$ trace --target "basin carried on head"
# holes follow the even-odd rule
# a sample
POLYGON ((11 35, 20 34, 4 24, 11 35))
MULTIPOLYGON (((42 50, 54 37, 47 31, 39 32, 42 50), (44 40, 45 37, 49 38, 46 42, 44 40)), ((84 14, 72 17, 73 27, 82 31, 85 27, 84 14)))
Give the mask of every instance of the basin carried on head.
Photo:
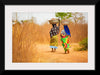
POLYGON ((63 20, 61 22, 62 25, 68 25, 69 24, 69 20, 67 19, 63 20))
POLYGON ((57 24, 59 22, 58 19, 52 18, 53 19, 49 20, 49 23, 52 24, 57 24))

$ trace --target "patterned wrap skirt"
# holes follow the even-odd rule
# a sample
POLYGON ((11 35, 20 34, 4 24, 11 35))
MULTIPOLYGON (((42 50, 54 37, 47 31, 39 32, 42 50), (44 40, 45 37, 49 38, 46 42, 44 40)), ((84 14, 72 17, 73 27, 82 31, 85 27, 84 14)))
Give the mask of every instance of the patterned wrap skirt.
POLYGON ((54 35, 56 36, 52 36, 50 39, 50 48, 57 48, 58 44, 58 35, 54 35))
POLYGON ((63 36, 62 38, 61 36, 62 45, 65 51, 69 50, 70 46, 68 36, 63 36))

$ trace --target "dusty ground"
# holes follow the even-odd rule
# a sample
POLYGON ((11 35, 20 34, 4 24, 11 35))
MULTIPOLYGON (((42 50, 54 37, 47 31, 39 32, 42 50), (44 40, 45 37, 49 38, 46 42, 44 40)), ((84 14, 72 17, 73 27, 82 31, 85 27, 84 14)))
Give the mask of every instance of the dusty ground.
POLYGON ((37 47, 37 51, 36 56, 37 57, 33 58, 33 62, 42 63, 69 63, 67 62, 71 63, 75 62, 73 63, 85 63, 83 62, 87 63, 88 61, 88 51, 76 51, 73 49, 79 45, 75 44, 71 44, 70 53, 69 54, 65 54, 64 51, 63 47, 62 46, 58 46, 58 50, 57 48, 56 52, 51 52, 51 47, 50 49, 49 45, 44 45, 41 44, 36 46, 37 47))

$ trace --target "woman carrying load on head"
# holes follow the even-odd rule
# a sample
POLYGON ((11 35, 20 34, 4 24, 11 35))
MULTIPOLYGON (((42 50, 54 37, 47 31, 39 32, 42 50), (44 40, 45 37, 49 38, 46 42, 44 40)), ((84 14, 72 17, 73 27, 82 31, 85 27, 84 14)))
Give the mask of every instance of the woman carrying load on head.
POLYGON ((49 33, 50 33, 50 48, 52 48, 52 52, 55 51, 56 51, 58 44, 58 36, 57 35, 59 34, 60 24, 60 20, 59 19, 51 18, 53 19, 49 20, 49 23, 52 24, 52 27, 49 33), (59 23, 59 25, 58 26, 55 24, 59 23))
POLYGON ((62 45, 65 51, 66 54, 66 52, 69 53, 70 44, 69 43, 69 37, 68 39, 69 35, 71 37, 70 31, 68 27, 69 21, 70 20, 62 20, 61 22, 62 26, 63 24, 64 30, 62 30, 60 35, 61 37, 62 45))

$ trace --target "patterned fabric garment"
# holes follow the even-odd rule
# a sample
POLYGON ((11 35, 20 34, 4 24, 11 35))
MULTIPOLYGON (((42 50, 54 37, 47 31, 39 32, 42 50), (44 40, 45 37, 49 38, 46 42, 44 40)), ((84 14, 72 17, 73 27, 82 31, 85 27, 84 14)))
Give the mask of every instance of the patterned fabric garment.
POLYGON ((58 46, 58 35, 54 35, 56 36, 52 36, 52 38, 50 38, 50 46, 58 46))
POLYGON ((65 51, 69 50, 70 47, 69 42, 68 35, 64 35, 61 37, 62 45, 65 51))
POLYGON ((52 29, 51 27, 50 33, 50 37, 57 35, 59 32, 59 27, 55 26, 57 25, 55 24, 54 24, 52 29))
POLYGON ((65 32, 65 30, 63 30, 62 29, 61 34, 66 35, 67 35, 65 32))

